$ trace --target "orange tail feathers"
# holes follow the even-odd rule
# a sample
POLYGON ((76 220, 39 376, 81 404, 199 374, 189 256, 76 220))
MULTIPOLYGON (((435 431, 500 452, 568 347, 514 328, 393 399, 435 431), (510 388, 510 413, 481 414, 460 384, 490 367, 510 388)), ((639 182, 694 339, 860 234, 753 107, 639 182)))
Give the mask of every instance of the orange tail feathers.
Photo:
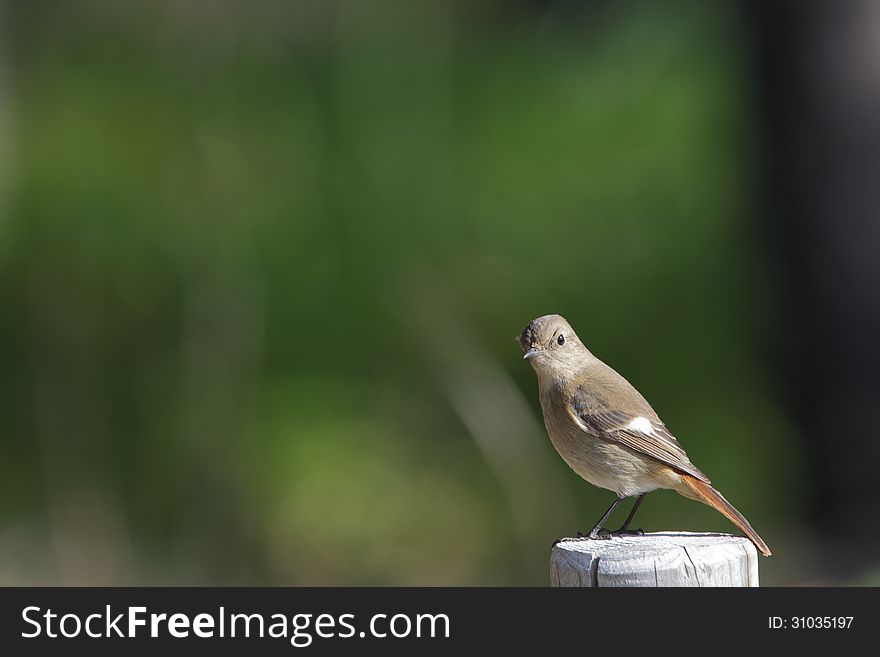
POLYGON ((686 473, 679 473, 682 481, 686 488, 685 495, 701 501, 715 509, 724 515, 742 531, 755 545, 764 556, 770 556, 771 552, 767 545, 753 528, 745 517, 716 490, 710 485, 686 473))

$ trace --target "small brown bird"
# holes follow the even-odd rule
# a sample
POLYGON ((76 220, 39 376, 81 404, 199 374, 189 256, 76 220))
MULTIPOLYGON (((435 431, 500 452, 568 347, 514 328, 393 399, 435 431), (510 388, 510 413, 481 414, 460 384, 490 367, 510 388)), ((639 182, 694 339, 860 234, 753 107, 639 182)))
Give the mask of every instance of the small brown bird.
POLYGON ((618 497, 589 533, 590 539, 626 534, 642 534, 641 530, 629 530, 632 519, 647 493, 660 488, 671 489, 688 498, 706 503, 724 515, 740 529, 766 557, 771 555, 769 548, 742 514, 711 486, 708 477, 691 463, 685 452, 646 400, 627 380, 595 356, 585 347, 566 320, 558 315, 546 315, 533 320, 517 339, 537 375, 540 399, 546 427, 553 446, 571 468, 586 481, 615 493, 618 497), (638 496, 621 529, 613 532, 604 529, 604 524, 623 499, 632 496, 638 496))

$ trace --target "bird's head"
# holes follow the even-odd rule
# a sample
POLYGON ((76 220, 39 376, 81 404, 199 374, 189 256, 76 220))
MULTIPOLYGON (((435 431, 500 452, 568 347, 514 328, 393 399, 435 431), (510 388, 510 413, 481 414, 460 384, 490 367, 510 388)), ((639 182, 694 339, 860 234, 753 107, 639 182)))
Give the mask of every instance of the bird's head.
POLYGON ((548 371, 576 369, 590 353, 582 343, 565 318, 554 314, 539 317, 531 321, 517 339, 524 353, 524 359, 528 360, 538 374, 548 371))

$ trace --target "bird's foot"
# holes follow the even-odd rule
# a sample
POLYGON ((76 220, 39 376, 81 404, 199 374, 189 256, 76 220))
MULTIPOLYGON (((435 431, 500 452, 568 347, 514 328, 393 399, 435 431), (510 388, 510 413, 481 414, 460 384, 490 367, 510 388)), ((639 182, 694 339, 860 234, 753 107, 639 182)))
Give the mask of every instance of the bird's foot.
POLYGON ((643 536, 645 532, 641 529, 633 529, 625 528, 621 527, 621 528, 610 533, 613 536, 643 536))
POLYGON ((578 531, 575 537, 567 537, 556 539, 553 543, 551 547, 555 546, 560 543, 571 542, 585 540, 607 540, 614 537, 631 536, 643 536, 645 532, 641 529, 622 528, 612 531, 604 528, 594 529, 587 533, 578 531))
POLYGON ((577 532, 577 539, 602 540, 611 538, 612 533, 608 530, 604 528, 594 529, 589 532, 585 534, 581 532, 577 532))

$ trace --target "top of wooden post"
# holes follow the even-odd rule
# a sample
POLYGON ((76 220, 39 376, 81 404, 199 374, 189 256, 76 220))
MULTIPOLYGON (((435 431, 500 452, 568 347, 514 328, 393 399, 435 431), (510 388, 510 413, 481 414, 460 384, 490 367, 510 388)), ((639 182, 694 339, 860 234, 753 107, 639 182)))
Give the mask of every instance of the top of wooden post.
POLYGON ((551 555, 551 587, 624 587, 701 586, 758 587, 758 552, 748 539, 727 534, 667 531, 635 536, 613 537, 609 539, 564 539, 553 547, 551 555))

